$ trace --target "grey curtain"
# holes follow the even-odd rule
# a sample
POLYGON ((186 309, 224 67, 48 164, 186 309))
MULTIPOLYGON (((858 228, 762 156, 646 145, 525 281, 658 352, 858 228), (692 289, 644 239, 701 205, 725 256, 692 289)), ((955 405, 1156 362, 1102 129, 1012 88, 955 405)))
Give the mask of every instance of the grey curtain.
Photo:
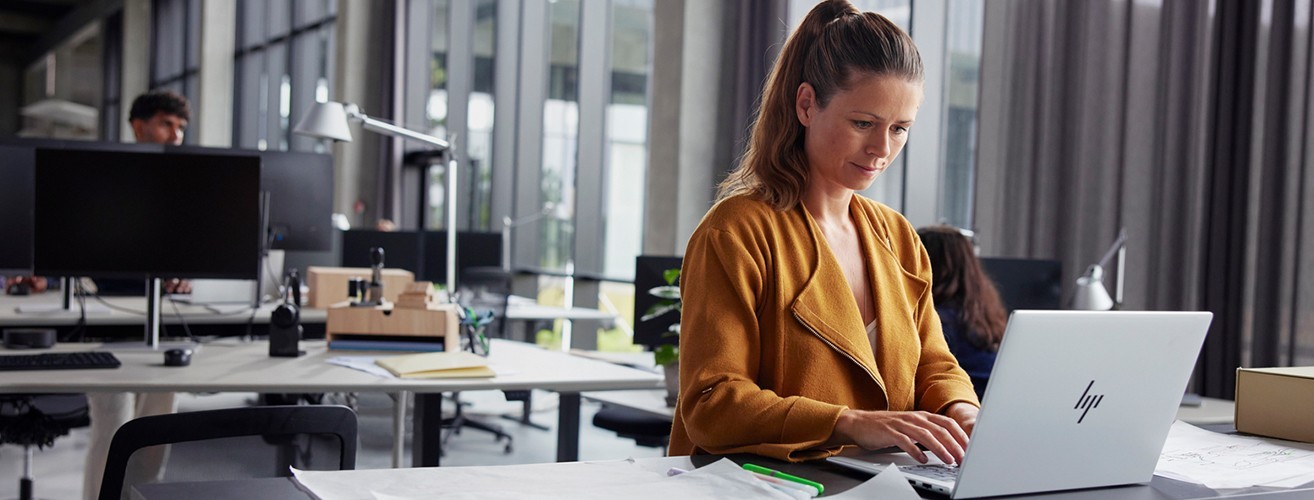
POLYGON ((1129 233, 1124 309, 1214 311, 1215 319, 1197 370, 1196 388, 1207 395, 1231 398, 1234 392, 1234 368, 1314 363, 1314 271, 1300 272, 1314 262, 1302 249, 1314 249, 1314 204, 1304 202, 1313 190, 1314 107, 1311 103, 1311 0, 1093 0, 1080 2, 1015 0, 987 3, 983 47, 976 228, 983 255, 1054 258, 1064 261, 1064 284, 1069 284, 1104 252, 1122 227, 1129 233))

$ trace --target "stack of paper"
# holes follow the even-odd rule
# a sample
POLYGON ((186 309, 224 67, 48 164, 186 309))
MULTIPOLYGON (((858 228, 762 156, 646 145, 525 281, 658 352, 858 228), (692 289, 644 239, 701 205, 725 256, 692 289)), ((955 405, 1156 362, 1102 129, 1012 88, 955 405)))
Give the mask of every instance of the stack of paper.
POLYGON ((1212 489, 1232 489, 1258 486, 1290 488, 1314 481, 1314 445, 1280 440, 1210 432, 1177 420, 1173 425, 1154 474, 1173 479, 1200 484, 1212 489))
POLYGON ((379 358, 374 362, 399 378, 418 379, 457 378, 490 378, 497 374, 490 368, 486 358, 464 351, 438 352, 379 358))

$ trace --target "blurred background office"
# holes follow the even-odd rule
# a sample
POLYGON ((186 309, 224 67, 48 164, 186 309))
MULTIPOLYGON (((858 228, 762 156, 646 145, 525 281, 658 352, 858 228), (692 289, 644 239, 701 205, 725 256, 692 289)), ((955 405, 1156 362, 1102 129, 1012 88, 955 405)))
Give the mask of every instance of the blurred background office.
MULTIPOLYGON (((713 185, 732 168, 743 146, 756 95, 779 45, 813 2, 808 0, 8 0, 0 4, 0 135, 128 141, 127 108, 133 97, 150 89, 171 89, 190 98, 197 117, 185 134, 188 145, 333 153, 335 209, 353 228, 371 228, 383 218, 403 229, 446 229, 445 165, 399 139, 360 133, 352 143, 331 143, 290 133, 312 102, 351 101, 373 116, 452 141, 459 159, 457 230, 500 232, 504 219, 551 213, 511 228, 513 267, 534 272, 518 275, 516 290, 544 302, 599 307, 623 319, 598 337, 601 348, 625 349, 631 343, 636 255, 678 255, 712 199, 713 185)), ((904 212, 915 226, 942 223, 974 230, 982 256, 1060 260, 1065 302, 1077 277, 1126 229, 1123 309, 1211 310, 1216 318, 1195 379, 1196 391, 1231 398, 1235 366, 1314 365, 1314 234, 1314 148, 1311 0, 1097 0, 1093 1, 859 0, 858 7, 882 12, 913 34, 926 63, 926 97, 905 154, 865 194, 904 212)), ((289 254, 289 263, 338 257, 289 254)), ((558 326, 546 342, 570 336, 558 326)))

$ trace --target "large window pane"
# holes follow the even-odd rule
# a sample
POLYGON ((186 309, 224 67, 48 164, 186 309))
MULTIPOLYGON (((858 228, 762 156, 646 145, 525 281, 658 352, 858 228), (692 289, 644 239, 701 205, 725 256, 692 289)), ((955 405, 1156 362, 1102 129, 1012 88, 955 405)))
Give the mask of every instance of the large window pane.
MULTIPOLYGON (((437 137, 448 137, 447 121, 449 101, 447 92, 450 13, 449 0, 433 0, 431 4, 432 29, 429 43, 430 63, 427 77, 429 81, 429 91, 425 104, 425 116, 429 135, 437 137)), ((439 165, 428 169, 428 208, 427 224, 430 229, 445 229, 447 219, 445 215, 446 205, 446 183, 445 166, 439 165)))
MULTIPOLYGON (((574 207, 575 177, 578 154, 578 70, 580 5, 579 0, 558 0, 549 7, 550 25, 549 68, 548 75, 548 96, 544 105, 541 186, 542 200, 568 208, 574 207)), ((545 219, 540 226, 540 264, 543 268, 569 271, 573 238, 573 217, 545 219)))
POLYGON ((606 172, 607 188, 604 215, 605 224, 604 275, 611 277, 633 279, 635 258, 641 251, 643 226, 644 188, 646 178, 648 107, 647 89, 651 67, 652 16, 653 2, 649 0, 616 1, 613 11, 611 31, 611 97, 607 112, 607 141, 606 172))
POLYGON ((948 58, 945 87, 946 118, 945 127, 939 215, 940 219, 958 227, 969 228, 973 227, 972 210, 973 202, 974 170, 976 151, 977 104, 981 54, 983 11, 981 3, 975 0, 950 0, 947 11, 946 45, 948 58))
POLYGON ((472 165, 468 172, 473 172, 473 182, 471 206, 474 207, 472 230, 494 230, 491 219, 491 197, 494 154, 492 147, 495 108, 494 71, 496 56, 497 24, 497 0, 478 0, 476 7, 476 21, 474 27, 474 79, 472 92, 468 104, 467 140, 463 142, 472 165))

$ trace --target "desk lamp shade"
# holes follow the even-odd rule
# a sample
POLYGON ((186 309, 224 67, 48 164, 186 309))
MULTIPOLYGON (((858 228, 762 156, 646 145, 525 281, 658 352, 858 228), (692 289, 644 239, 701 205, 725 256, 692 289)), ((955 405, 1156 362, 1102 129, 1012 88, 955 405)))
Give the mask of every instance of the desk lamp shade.
POLYGON ((1078 279, 1073 299, 1073 309, 1082 310, 1111 310, 1114 306, 1114 302, 1103 283, 1104 271, 1102 265, 1097 264, 1091 266, 1085 274, 1078 279))
POLYGON ((294 133, 312 137, 347 142, 352 141, 352 137, 348 124, 348 114, 342 103, 336 102, 316 102, 308 111, 294 129, 294 133))

